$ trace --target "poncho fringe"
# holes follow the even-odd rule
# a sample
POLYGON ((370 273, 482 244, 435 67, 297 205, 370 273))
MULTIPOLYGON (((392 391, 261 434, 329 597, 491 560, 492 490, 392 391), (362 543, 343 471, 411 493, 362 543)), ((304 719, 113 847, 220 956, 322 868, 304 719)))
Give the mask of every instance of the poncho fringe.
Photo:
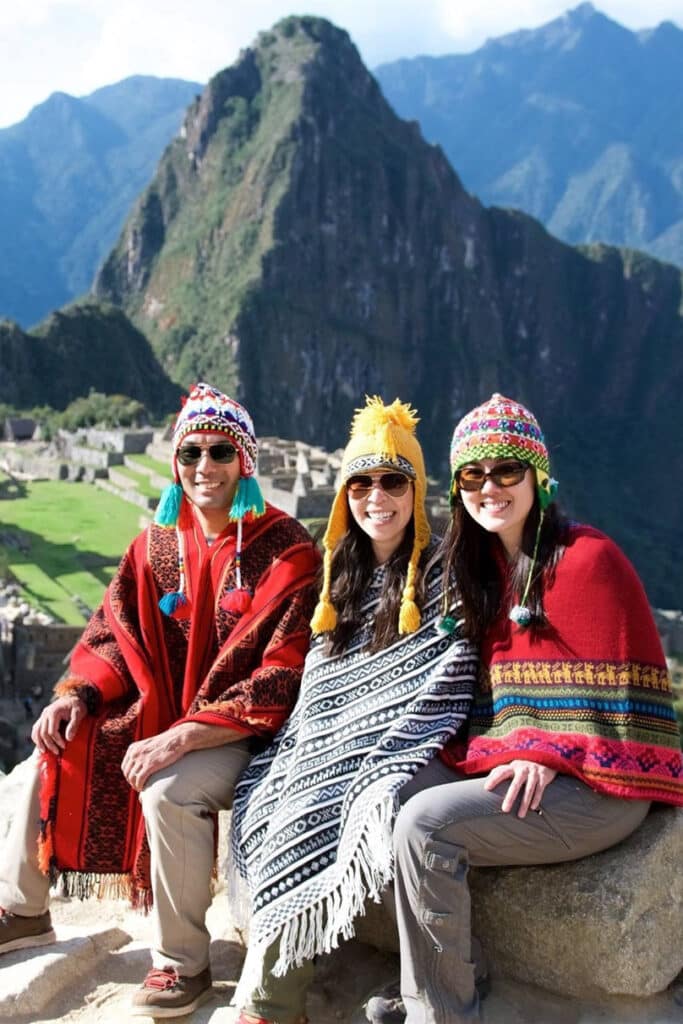
POLYGON ((244 1002, 254 990, 265 950, 280 940, 273 974, 280 975, 318 954, 327 953, 354 934, 354 923, 369 899, 377 901, 393 874, 391 834, 400 788, 440 750, 466 719, 472 696, 476 663, 473 649, 458 633, 446 634, 437 629, 441 588, 441 565, 433 560, 433 550, 426 553, 425 590, 420 631, 401 638, 377 654, 365 653, 383 580, 381 567, 375 573, 363 611, 363 623, 342 655, 326 656, 319 641, 308 655, 297 707, 268 750, 254 758, 238 782, 235 793, 229 887, 232 910, 237 906, 241 880, 246 880, 250 895, 249 950, 235 999, 244 1002))

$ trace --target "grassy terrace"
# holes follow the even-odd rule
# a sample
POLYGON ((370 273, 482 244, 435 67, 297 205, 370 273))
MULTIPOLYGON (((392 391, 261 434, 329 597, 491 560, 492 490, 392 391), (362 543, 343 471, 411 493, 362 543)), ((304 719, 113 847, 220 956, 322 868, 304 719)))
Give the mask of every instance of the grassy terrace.
POLYGON ((126 456, 140 466, 144 470, 148 470, 158 474, 163 477, 167 477, 171 482, 171 472, 170 463, 166 463, 153 458, 145 453, 140 453, 126 456))
POLYGON ((128 478, 130 482, 131 489, 136 490, 145 497, 158 498, 160 493, 159 488, 151 483, 147 474, 143 472, 138 472, 124 465, 115 467, 116 474, 120 474, 128 478))
POLYGON ((96 607, 128 544, 139 530, 140 509, 89 484, 57 482, 22 482, 13 485, 0 471, 0 534, 3 538, 2 560, 19 583, 31 604, 44 609, 61 621, 76 625, 85 622, 74 600, 78 598, 91 608, 96 607))

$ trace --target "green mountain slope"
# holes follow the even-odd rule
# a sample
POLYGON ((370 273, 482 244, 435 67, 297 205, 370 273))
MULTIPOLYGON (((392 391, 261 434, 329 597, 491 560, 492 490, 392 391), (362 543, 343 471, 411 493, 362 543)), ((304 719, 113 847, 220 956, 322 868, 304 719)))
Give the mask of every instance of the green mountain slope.
POLYGON ((121 310, 87 302, 56 312, 29 334, 10 321, 0 322, 0 401, 21 409, 45 405, 62 410, 76 397, 87 395, 91 389, 107 394, 125 394, 142 402, 150 412, 160 417, 178 406, 180 389, 165 376, 147 341, 127 319, 121 310))
POLYGON ((632 555, 658 604, 683 606, 683 560, 674 541, 683 512, 683 468, 678 411, 683 375, 682 273, 646 257, 605 247, 580 250, 559 242, 527 215, 485 207, 465 191, 441 150, 424 142, 417 127, 397 119, 345 33, 318 18, 290 18, 263 34, 233 67, 215 77, 188 114, 180 137, 168 149, 97 280, 95 294, 122 306, 151 342, 167 373, 183 385, 205 376, 242 397, 254 415, 259 433, 299 438, 333 448, 344 443, 349 417, 366 392, 412 400, 422 417, 420 430, 432 472, 445 476, 450 432, 461 413, 496 389, 528 401, 546 427, 568 510, 610 531, 632 555), (649 499, 658 489, 666 466, 667 498, 653 510, 649 499))

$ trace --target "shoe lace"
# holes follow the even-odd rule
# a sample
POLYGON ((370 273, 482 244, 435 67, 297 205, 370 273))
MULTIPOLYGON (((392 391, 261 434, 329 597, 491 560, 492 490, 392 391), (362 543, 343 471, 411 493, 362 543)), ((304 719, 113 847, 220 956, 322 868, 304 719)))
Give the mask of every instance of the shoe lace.
POLYGON ((177 984, 179 976, 175 968, 168 967, 161 969, 152 968, 148 973, 144 980, 143 987, 160 991, 168 990, 177 984))

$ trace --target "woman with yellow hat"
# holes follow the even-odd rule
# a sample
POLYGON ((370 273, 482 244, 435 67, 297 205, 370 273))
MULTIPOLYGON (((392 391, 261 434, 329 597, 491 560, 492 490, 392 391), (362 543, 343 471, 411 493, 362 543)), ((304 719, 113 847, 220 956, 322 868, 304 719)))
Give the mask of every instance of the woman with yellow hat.
POLYGON ((238 784, 233 809, 233 883, 239 876, 246 881, 250 899, 249 951, 236 999, 242 1010, 239 1024, 291 1024, 305 1020, 305 995, 312 976, 312 958, 337 946, 340 938, 353 935, 354 921, 368 898, 377 898, 391 878, 391 830, 401 788, 457 733, 469 710, 476 662, 471 645, 461 639, 456 609, 448 609, 456 628, 441 629, 442 570, 425 511, 426 477, 422 452, 414 432, 418 420, 410 407, 397 400, 388 406, 374 397, 356 415, 342 461, 340 483, 323 540, 324 559, 321 595, 311 624, 315 638, 307 659, 296 709, 270 749, 253 759, 238 784))

